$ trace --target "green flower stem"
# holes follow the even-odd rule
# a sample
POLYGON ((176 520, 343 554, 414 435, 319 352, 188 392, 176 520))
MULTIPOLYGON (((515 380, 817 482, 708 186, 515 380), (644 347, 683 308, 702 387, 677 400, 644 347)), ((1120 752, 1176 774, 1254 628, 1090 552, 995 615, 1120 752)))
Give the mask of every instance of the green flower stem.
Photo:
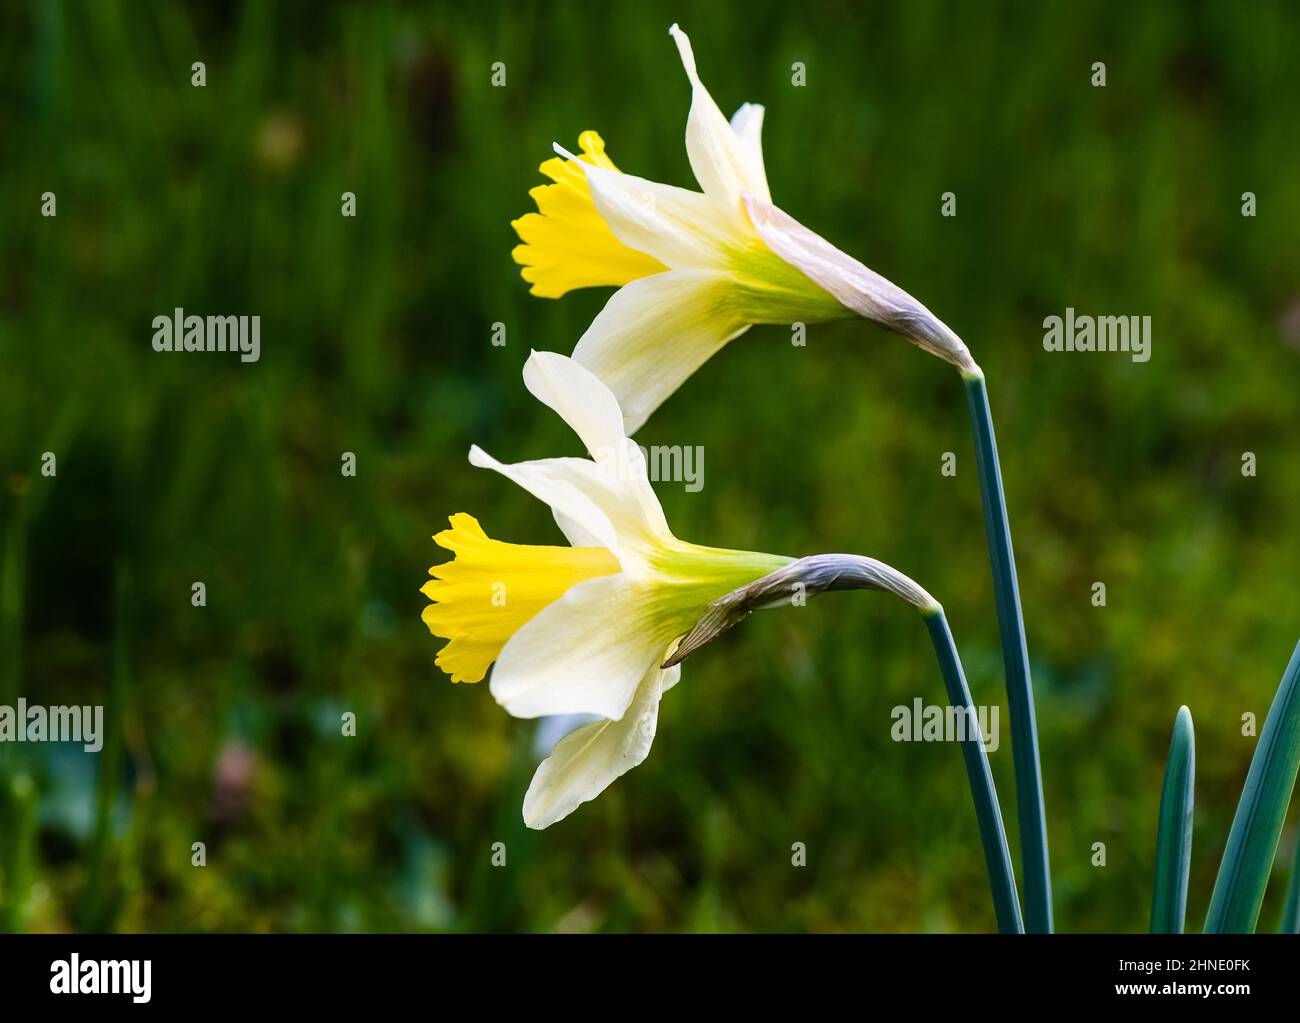
POLYGON ((1184 927, 1193 827, 1195 745, 1193 723, 1190 710, 1183 705, 1176 717, 1163 783, 1159 812, 1155 879, 1151 923, 1151 933, 1183 933, 1184 927))
POLYGON ((954 641, 942 609, 939 607, 924 614, 944 679, 950 704, 965 709, 969 726, 961 745, 973 798, 991 886, 999 929, 1003 933, 1023 933, 1024 929, 1004 824, 986 752, 978 731, 978 720, 954 641))
POLYGON ((977 369, 963 372, 973 427, 986 533, 988 541, 1006 677, 1024 880, 1027 930, 1034 934, 1052 932, 1051 888, 1044 805, 1033 693, 1014 557, 990 408, 983 373, 977 369))

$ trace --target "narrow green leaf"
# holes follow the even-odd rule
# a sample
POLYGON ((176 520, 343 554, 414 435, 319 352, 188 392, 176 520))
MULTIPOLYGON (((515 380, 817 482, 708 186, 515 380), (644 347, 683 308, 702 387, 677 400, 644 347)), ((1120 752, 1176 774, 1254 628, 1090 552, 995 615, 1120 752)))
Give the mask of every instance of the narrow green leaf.
POLYGON ((1300 932, 1300 829, 1297 829, 1295 855, 1285 901, 1278 929, 1279 933, 1295 934, 1300 932))
POLYGON ((1212 896, 1205 927, 1207 933, 1252 933, 1255 928, 1300 762, 1300 643, 1296 646, 1261 733, 1232 826, 1212 896))
POLYGON ((1181 706, 1177 714, 1164 776, 1159 812, 1154 889, 1151 922, 1151 933, 1182 933, 1184 928, 1193 825, 1195 750, 1193 722, 1189 707, 1181 706))

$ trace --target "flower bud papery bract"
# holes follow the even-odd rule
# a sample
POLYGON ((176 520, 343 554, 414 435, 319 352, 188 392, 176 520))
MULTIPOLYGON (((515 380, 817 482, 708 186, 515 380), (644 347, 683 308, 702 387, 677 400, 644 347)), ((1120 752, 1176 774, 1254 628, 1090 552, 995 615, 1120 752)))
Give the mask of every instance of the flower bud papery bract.
POLYGON ((978 373, 978 367, 963 341, 931 311, 905 291, 852 257, 846 254, 769 202, 747 194, 743 198, 751 221, 761 237, 775 253, 862 317, 898 334, 968 374, 978 373))
POLYGON ((670 668, 741 621, 753 611, 780 607, 793 603, 796 594, 810 595, 843 590, 877 590, 893 594, 928 616, 941 612, 941 605, 923 588, 913 580, 884 563, 868 557, 848 554, 822 554, 799 559, 714 601, 661 667, 670 668))

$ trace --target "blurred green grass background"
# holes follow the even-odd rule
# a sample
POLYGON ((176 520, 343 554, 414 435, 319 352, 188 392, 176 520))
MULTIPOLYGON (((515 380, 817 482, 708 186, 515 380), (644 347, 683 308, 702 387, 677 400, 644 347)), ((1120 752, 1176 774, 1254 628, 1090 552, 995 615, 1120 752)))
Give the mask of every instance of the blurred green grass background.
MULTIPOLYGON (((990 377, 1035 676, 1058 924, 1061 930, 1145 930, 1163 761, 1178 704, 1193 709, 1200 757, 1188 923, 1199 928, 1255 740, 1241 735, 1242 713, 1264 716, 1298 632, 1300 322, 1297 13, 1288 4, 505 3, 411 5, 15 3, 0 12, 0 410, 0 702, 105 703, 112 733, 99 756, 56 744, 0 747, 0 927, 24 930, 989 930, 994 917, 958 749, 890 741, 891 707, 943 694, 921 622, 894 601, 857 593, 756 617, 687 663, 647 762, 557 827, 530 834, 520 820, 533 725, 507 718, 483 686, 452 686, 436 667, 418 592, 448 513, 471 511, 494 537, 559 543, 548 509, 464 460, 472 441, 506 460, 579 453, 572 434, 523 390, 519 374, 530 347, 568 352, 609 292, 533 300, 511 262, 512 230, 552 143, 597 128, 622 169, 693 188, 682 140, 690 92, 665 29, 680 20, 718 104, 764 103, 766 163, 776 203, 924 300, 965 338, 990 377), (150 321, 174 309, 262 316, 262 360, 153 353, 150 321), (1153 317, 1153 359, 1043 352, 1042 319, 1069 306, 1083 313, 1153 317), (341 452, 357 453, 357 478, 340 476, 341 452), (1242 192, 1258 194, 1258 217, 1241 217, 1242 192), (357 218, 340 217, 342 192, 356 192, 357 218), (43 192, 57 193, 57 218, 39 216, 43 192), (342 712, 358 715, 357 737, 339 736, 342 712), (958 216, 938 215, 944 191, 957 193, 958 216), (506 842, 508 866, 490 866, 491 843, 506 842), (1107 87, 1090 86, 1093 61, 1107 63, 1107 87), (207 607, 190 606, 193 581, 207 583, 207 607), (57 453, 57 477, 39 474, 43 451, 57 453), (1108 584, 1107 607, 1091 606, 1092 582, 1108 584), (206 62, 207 87, 190 86, 194 60, 206 62), (1242 452, 1257 454, 1258 476, 1241 476, 1242 452), (806 843, 808 866, 791 866, 791 843, 806 843), (508 345, 490 345, 492 323, 507 324, 508 345)), ((880 556, 922 581, 947 607, 977 702, 1002 704, 1003 743, 992 759, 1014 847, 1014 796, 999 647, 964 399, 952 369, 873 327, 851 322, 812 328, 802 349, 780 328, 756 328, 704 367, 638 434, 642 444, 704 445, 704 490, 658 487, 674 531, 693 542, 798 554, 845 550, 880 556)), ((1274 921, 1296 834, 1287 828, 1262 922, 1274 921)))

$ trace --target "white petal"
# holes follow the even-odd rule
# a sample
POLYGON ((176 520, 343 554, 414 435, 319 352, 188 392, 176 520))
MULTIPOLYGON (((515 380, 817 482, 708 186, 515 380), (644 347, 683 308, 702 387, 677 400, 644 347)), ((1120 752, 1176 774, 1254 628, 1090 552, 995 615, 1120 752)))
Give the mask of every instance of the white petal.
POLYGON ((692 87, 692 101, 687 123, 686 146, 693 172, 706 195, 725 206, 738 208, 742 194, 747 192, 767 200, 770 196, 762 162, 734 131, 699 78, 691 45, 686 35, 674 24, 670 29, 692 87))
POLYGON ((571 459, 546 459, 508 464, 499 462, 475 444, 470 450, 469 461, 473 466, 491 469, 505 476, 551 507, 554 512, 581 528, 586 535, 595 539, 617 557, 620 553, 617 533, 609 518, 584 490, 576 484, 573 473, 568 470, 567 462, 581 461, 594 467, 594 463, 571 459))
POLYGON ((709 197, 701 193, 598 167, 579 161, 578 166, 585 172, 595 207, 616 237, 627 246, 652 256, 672 269, 723 267, 729 263, 727 249, 734 246, 738 233, 747 231, 752 238, 752 231, 743 217, 727 214, 709 197))
POLYGON ((750 152, 760 171, 765 175, 761 137, 765 109, 761 104, 745 103, 736 111, 731 120, 731 128, 750 152))
POLYGON ((611 457, 598 464, 584 459, 551 459, 552 471, 560 472, 596 506, 612 525, 618 544, 618 552, 625 570, 634 571, 640 554, 673 539, 660 503, 650 484, 643 454, 634 442, 625 439, 621 458, 611 457))
POLYGON ((590 547, 603 546, 598 536, 582 527, 574 520, 561 512, 553 510, 553 514, 557 525, 572 547, 590 547))
POLYGON ((915 298, 887 279, 846 254, 775 206, 752 196, 746 196, 744 202, 751 221, 763 240, 780 258, 798 269, 842 304, 859 315, 900 334, 917 345, 964 371, 977 368, 966 346, 956 334, 915 298))
POLYGON ((557 353, 533 351, 526 362, 523 373, 525 385, 534 396, 558 413, 580 438, 595 459, 602 453, 622 450, 625 437, 622 413, 614 396, 607 386, 588 370, 570 358, 557 353))
POLYGON ((633 442, 624 438, 621 457, 611 457, 599 464, 583 458, 552 458, 509 464, 500 463, 477 447, 471 449, 470 462, 477 466, 496 470, 551 506, 556 522, 573 546, 603 546, 613 553, 626 571, 640 574, 644 553, 673 538, 661 506, 649 482, 643 454, 633 442))
POLYGON ((672 537, 660 504, 649 483, 643 452, 624 433, 622 412, 612 392, 599 378, 571 358, 554 353, 533 351, 523 371, 528 390, 563 417, 585 443, 594 460, 555 458, 507 465, 498 462, 476 447, 471 450, 471 463, 499 471, 551 505, 558 526, 573 546, 605 546, 626 562, 635 559, 635 548, 647 548, 672 537))
POLYGON ((558 714, 590 713, 611 719, 621 719, 645 673, 663 663, 671 638, 657 619, 657 588, 620 574, 589 579, 569 589, 562 597, 545 607, 510 638, 498 658, 490 680, 491 695, 514 717, 529 718, 558 714))
POLYGON ((643 761, 649 753, 657 728, 658 707, 667 673, 656 666, 647 671, 626 714, 619 720, 605 720, 583 726, 562 739, 537 770, 524 799, 523 816, 528 827, 540 830, 566 817, 584 802, 595 798, 616 779, 643 761))
POLYGON ((627 434, 633 434, 665 399, 726 343, 749 328, 729 302, 734 285, 728 274, 710 271, 673 271, 635 280, 615 293, 581 338, 574 350, 574 359, 600 377, 614 393, 622 407, 627 434))
POLYGON ((546 758, 560 741, 577 729, 586 725, 606 720, 589 714, 572 714, 568 715, 552 715, 537 719, 532 742, 532 754, 539 761, 546 758))
MULTIPOLYGON (((593 481, 584 466, 570 466, 582 478, 575 481, 608 515, 617 532, 629 512, 628 501, 634 509, 632 527, 635 531, 670 536, 661 506, 650 487, 642 451, 625 436, 622 412, 613 393, 597 376, 571 358, 555 353, 533 351, 524 368, 525 385, 537 398, 557 412, 578 434, 601 471, 593 481)), ((563 523, 556 521, 568 537, 570 527, 581 525, 566 516, 563 523)))

